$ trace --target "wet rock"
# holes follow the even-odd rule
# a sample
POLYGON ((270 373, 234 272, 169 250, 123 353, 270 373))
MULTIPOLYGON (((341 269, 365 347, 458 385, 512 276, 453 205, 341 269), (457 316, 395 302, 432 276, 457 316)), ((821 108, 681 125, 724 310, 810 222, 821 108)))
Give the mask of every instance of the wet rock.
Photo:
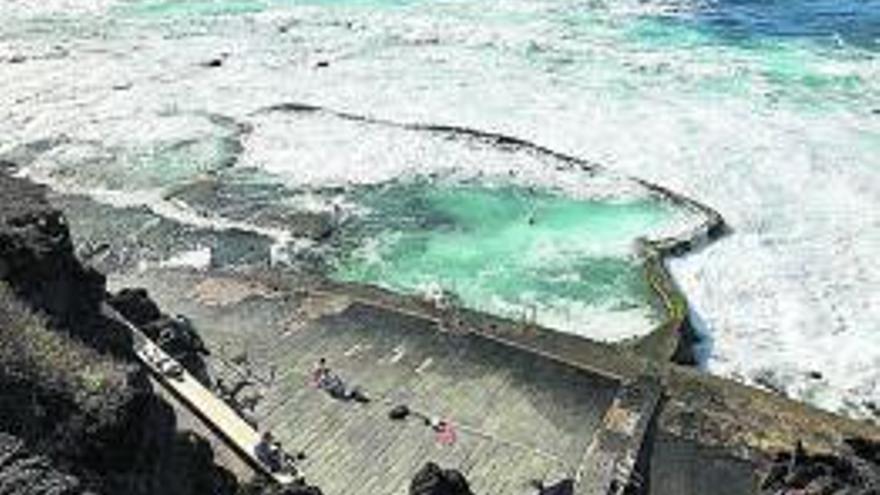
POLYGON ((224 62, 223 58, 216 57, 204 62, 201 64, 203 67, 210 68, 217 68, 222 66, 224 62))
POLYGON ((19 64, 23 63, 28 59, 24 56, 19 54, 17 54, 12 56, 6 61, 10 64, 19 64))
POLYGON ((753 379, 755 383, 771 391, 783 396, 787 396, 787 391, 784 382, 780 376, 773 372, 773 370, 765 369, 756 373, 753 379))
POLYGON ((429 462, 419 470, 412 480, 409 491, 409 495, 473 495, 467 481, 459 471, 450 469, 442 469, 433 462, 429 462))
POLYGON ((324 60, 320 60, 322 61, 318 61, 315 65, 316 68, 324 68, 329 67, 330 63, 331 62, 324 60))
POLYGON ((822 373, 818 371, 811 371, 807 374, 811 379, 818 380, 822 380, 824 377, 822 373))

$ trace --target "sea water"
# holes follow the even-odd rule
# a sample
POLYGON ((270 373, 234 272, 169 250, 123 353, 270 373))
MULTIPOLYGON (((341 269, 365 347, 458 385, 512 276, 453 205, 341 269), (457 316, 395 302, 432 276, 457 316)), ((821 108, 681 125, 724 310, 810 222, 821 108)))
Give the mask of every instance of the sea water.
POLYGON ((354 248, 346 251, 335 264, 334 275, 344 280, 364 282, 403 292, 428 296, 451 295, 454 303, 520 321, 534 322, 565 331, 610 341, 640 335, 662 322, 665 315, 655 313, 640 260, 633 253, 633 240, 672 219, 672 207, 646 200, 621 202, 576 200, 552 193, 508 185, 478 185, 418 181, 366 189, 352 198, 368 210, 355 219, 349 235, 354 237, 354 248))
MULTIPOLYGON (((710 371, 751 383, 768 383, 791 396, 854 415, 867 415, 880 396, 880 320, 878 250, 880 246, 880 64, 878 60, 879 0, 663 0, 659 1, 503 0, 127 0, 7 0, 0 5, 0 61, 0 152, 26 164, 26 173, 56 185, 154 205, 156 210, 194 220, 187 206, 167 202, 177 187, 206 175, 223 178, 230 166, 295 189, 353 184, 394 183, 399 175, 442 169, 532 172, 520 187, 561 185, 558 191, 572 198, 614 200, 621 181, 611 181, 613 193, 602 195, 590 181, 554 174, 531 157, 451 147, 392 131, 264 113, 265 109, 283 102, 303 102, 390 121, 457 125, 512 135, 600 163, 616 174, 649 179, 712 206, 728 220, 733 234, 701 251, 670 263, 677 281, 686 293, 706 339, 704 366, 710 371), (232 119, 247 130, 240 134, 218 117, 232 119)), ((427 261, 410 254, 434 251, 405 248, 427 233, 400 231, 400 247, 385 239, 382 252, 410 267, 427 261)))

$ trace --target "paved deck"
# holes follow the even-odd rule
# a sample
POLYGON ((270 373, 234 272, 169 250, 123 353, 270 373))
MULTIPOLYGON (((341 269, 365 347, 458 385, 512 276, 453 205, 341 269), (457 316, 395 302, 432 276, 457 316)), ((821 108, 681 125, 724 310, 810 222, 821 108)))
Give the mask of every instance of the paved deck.
POLYGON ((188 297, 159 297, 164 309, 189 315, 213 353, 209 361, 213 374, 233 383, 246 374, 257 386, 245 388, 248 396, 258 390, 263 396, 254 413, 262 430, 272 430, 289 452, 305 451, 307 457, 299 466, 309 483, 318 484, 327 495, 406 494, 413 475, 428 461, 462 471, 478 495, 535 495, 528 482, 537 478, 549 483, 565 478, 578 478, 577 493, 604 493, 611 478, 627 479, 658 397, 660 388, 624 386, 618 377, 601 374, 488 334, 444 331, 436 320, 416 312, 400 312, 341 292, 279 291, 257 281, 205 279, 194 273, 173 280, 175 292, 188 297), (345 381, 363 387, 374 400, 367 405, 338 401, 310 385, 311 370, 321 356, 345 381), (391 408, 402 403, 428 416, 444 418, 456 426, 457 440, 453 445, 440 444, 434 432, 417 417, 395 422, 387 416, 391 408))
POLYGON ((308 457, 300 465, 309 482, 320 485, 327 495, 406 493, 412 476, 428 460, 463 471, 477 494, 532 494, 527 482, 532 479, 554 480, 574 476, 618 388, 616 381, 473 334, 441 333, 425 325, 425 320, 355 303, 343 310, 305 323, 279 328, 265 328, 263 336, 250 335, 245 338, 251 362, 269 366, 278 366, 277 376, 257 410, 262 429, 271 429, 289 450, 304 450, 308 457), (374 400, 369 405, 341 402, 310 386, 309 374, 315 362, 323 356, 341 377, 364 388, 374 400), (457 439, 454 445, 440 445, 431 429, 415 417, 402 422, 388 419, 388 410, 399 403, 425 414, 449 419, 456 427, 457 439))

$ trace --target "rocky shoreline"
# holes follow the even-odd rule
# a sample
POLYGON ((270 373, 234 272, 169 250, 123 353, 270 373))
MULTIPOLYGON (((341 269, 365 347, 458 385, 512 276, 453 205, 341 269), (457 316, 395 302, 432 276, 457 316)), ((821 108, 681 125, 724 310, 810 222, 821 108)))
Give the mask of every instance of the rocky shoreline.
POLYGON ((189 368, 207 378, 200 356, 205 350, 197 336, 162 313, 143 291, 123 291, 115 296, 108 293, 104 276, 77 260, 64 216, 46 201, 45 188, 0 173, 0 389, 0 493, 13 495, 52 494, 63 495, 124 493, 181 495, 262 493, 242 483, 228 469, 216 463, 209 441, 179 427, 174 407, 157 393, 145 369, 135 362, 129 335, 113 321, 103 316, 99 308, 104 301, 114 304, 149 331, 164 337, 170 350, 189 368))
MULTIPOLYGON (((63 215, 45 200, 45 188, 0 174, 0 192, 4 203, 0 215, 0 263, 3 339, 0 355, 0 380, 3 384, 0 421, 0 486, 9 493, 30 493, 38 486, 41 493, 203 493, 257 493, 263 488, 241 485, 229 471, 216 464, 209 443, 194 434, 177 431, 174 409, 155 394, 145 372, 134 364, 126 336, 98 313, 97 304, 107 301, 159 340, 164 334, 176 356, 198 375, 210 381, 201 358, 209 348, 176 317, 169 317, 140 289, 109 294, 104 276, 79 262, 63 215), (73 358, 47 362, 43 372, 30 361, 13 359, 27 350, 7 329, 28 328, 73 358)), ((682 243, 692 248, 692 239, 676 241, 642 242, 647 271, 658 276, 656 291, 666 294, 671 317, 663 332, 677 336, 671 356, 668 335, 661 345, 646 339, 642 349, 602 345, 536 327, 525 333, 510 322, 471 312, 461 313, 468 322, 492 329, 500 340, 556 355, 624 377, 650 373, 661 377, 668 395, 655 427, 664 441, 655 444, 649 470, 657 479, 674 450, 688 444, 703 456, 710 447, 745 463, 762 481, 757 493, 775 494, 780 490, 801 489, 814 494, 876 493, 880 433, 875 426, 842 418, 667 362, 679 352, 684 312, 662 262, 663 256, 677 251, 682 243), (794 447, 801 439, 807 447, 794 447)), ((383 300, 386 305, 430 313, 436 309, 417 300, 363 287, 343 287, 330 283, 337 290, 383 300)), ((708 224, 705 233, 708 237, 723 231, 708 224)), ((286 283, 276 275, 268 275, 282 288, 286 283)))

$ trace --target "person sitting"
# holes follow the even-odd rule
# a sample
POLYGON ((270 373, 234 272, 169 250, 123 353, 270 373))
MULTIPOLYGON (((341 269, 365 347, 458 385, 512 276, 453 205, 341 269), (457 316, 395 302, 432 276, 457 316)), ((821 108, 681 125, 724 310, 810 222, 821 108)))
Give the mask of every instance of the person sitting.
POLYGON ((326 359, 322 357, 315 366, 312 372, 312 376, 311 377, 313 385, 318 388, 324 388, 322 386, 329 377, 331 373, 329 366, 327 366, 326 359))
POLYGON ((276 441, 270 432, 265 432, 258 443, 255 448, 255 453, 258 460, 268 467, 271 472, 278 472, 282 470, 283 466, 284 456, 280 442, 276 441))
POLYGON ((532 487, 539 491, 537 495, 574 495, 574 480, 569 478, 561 480, 554 484, 549 486, 545 486, 542 480, 533 480, 531 483, 532 487))
POLYGON ((326 391, 331 397, 342 400, 352 400, 363 403, 371 401, 363 392, 360 387, 347 385, 339 376, 331 371, 324 358, 321 358, 313 371, 312 378, 314 384, 318 388, 326 391))

